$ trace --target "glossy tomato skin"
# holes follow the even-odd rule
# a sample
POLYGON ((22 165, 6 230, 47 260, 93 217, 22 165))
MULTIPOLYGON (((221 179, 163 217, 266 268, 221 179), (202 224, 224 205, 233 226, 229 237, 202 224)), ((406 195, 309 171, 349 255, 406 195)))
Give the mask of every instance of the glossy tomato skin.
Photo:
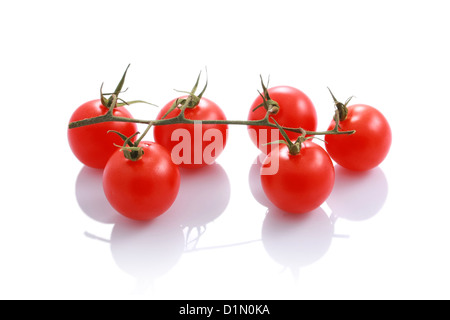
MULTIPOLYGON (((295 88, 288 86, 278 86, 268 89, 268 91, 271 99, 275 101, 279 104, 280 108, 277 114, 271 115, 281 126, 285 127, 298 128, 300 127, 308 131, 316 131, 317 127, 317 115, 315 107, 309 97, 301 91, 295 88)), ((262 126, 248 126, 250 136, 254 144, 264 153, 269 154, 276 145, 263 145, 269 142, 283 139, 281 134, 278 129, 262 126), (278 134, 275 139, 271 139, 271 130, 276 130, 278 134), (267 141, 264 140, 263 136, 267 136, 267 141)), ((252 105, 248 116, 248 120, 260 120, 264 118, 266 114, 266 110, 263 106, 254 111, 257 106, 263 102, 262 96, 258 96, 252 105)), ((286 132, 291 140, 295 140, 300 134, 289 131, 286 132)))
POLYGON ((279 167, 276 173, 267 175, 263 174, 263 170, 268 169, 271 165, 271 159, 277 152, 275 151, 268 155, 264 161, 261 170, 261 182, 264 192, 268 198, 276 207, 287 212, 294 213, 307 213, 319 207, 328 197, 333 189, 335 178, 335 173, 333 164, 329 156, 323 148, 311 141, 307 141, 302 144, 301 152, 297 155, 291 155, 287 147, 283 145, 279 149, 279 167))
POLYGON ((126 159, 121 150, 119 149, 111 156, 103 172, 103 187, 106 197, 113 208, 121 214, 133 220, 150 220, 159 216, 165 212, 171 207, 177 196, 180 185, 180 175, 178 167, 172 162, 169 152, 159 144, 152 142, 141 142, 139 146, 143 148, 144 153, 141 159, 134 161, 126 159))
MULTIPOLYGON (((85 165, 94 168, 103 169, 111 155, 115 152, 117 148, 114 144, 123 145, 123 141, 118 135, 111 133, 106 133, 110 130, 115 130, 127 136, 131 136, 137 131, 137 127, 135 123, 116 122, 105 122, 103 123, 95 124, 72 129, 68 129, 68 138, 71 149, 75 156, 85 165)), ((70 122, 91 118, 103 115, 107 113, 108 109, 102 105, 100 99, 87 102, 77 108, 70 118, 70 122)), ((132 116, 125 107, 119 107, 114 109, 113 114, 120 117, 132 118, 132 116)))
MULTIPOLYGON (((156 142, 164 146, 171 154, 176 163, 182 167, 187 168, 199 168, 213 163, 217 158, 226 146, 228 125, 204 124, 176 124, 172 125, 154 126, 154 138, 156 142), (182 151, 190 153, 190 157, 188 156, 186 161, 180 162, 178 148, 173 149, 181 143, 188 145, 188 148, 184 148, 182 151), (184 141, 185 138, 173 139, 172 134, 179 129, 187 133, 187 141, 184 141), (222 146, 219 148, 214 148, 213 152, 209 152, 210 150, 209 145, 213 144, 222 146)), ((193 108, 187 108, 185 111, 185 118, 193 120, 226 120, 225 114, 217 104, 206 98, 201 98, 199 104, 193 108)), ((158 120, 164 116, 176 100, 176 98, 165 105, 161 110, 157 117, 158 120)), ((180 113, 180 109, 176 108, 169 113, 165 119, 177 117, 180 113)))
MULTIPOLYGON (((365 171, 376 167, 384 160, 388 153, 391 145, 392 139, 391 129, 388 122, 381 112, 371 106, 362 104, 354 105, 348 107, 348 114, 346 119, 340 122, 341 131, 356 130, 356 133, 349 135, 327 135, 325 138, 326 144, 326 148, 332 159, 341 166, 354 171, 365 171)), ((335 127, 334 119, 329 126, 329 131, 335 127)))

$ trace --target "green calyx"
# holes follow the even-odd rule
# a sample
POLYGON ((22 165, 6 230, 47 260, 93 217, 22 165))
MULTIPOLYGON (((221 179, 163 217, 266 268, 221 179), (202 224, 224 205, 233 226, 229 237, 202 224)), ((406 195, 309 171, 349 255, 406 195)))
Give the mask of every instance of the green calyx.
POLYGON ((290 154, 294 156, 299 154, 301 150, 302 144, 304 142, 313 138, 314 137, 306 137, 306 131, 302 129, 302 134, 297 138, 295 142, 292 142, 289 138, 285 130, 280 126, 276 120, 273 117, 271 118, 279 130, 282 135, 284 139, 285 140, 280 140, 268 143, 268 145, 271 144, 284 144, 288 146, 289 152, 290 154))
POLYGON ((343 121, 347 118, 348 112, 348 103, 350 102, 353 97, 354 96, 349 97, 346 101, 345 103, 342 103, 337 100, 329 87, 328 89, 334 101, 334 103, 338 111, 339 115, 339 120, 336 122, 343 121))
POLYGON ((274 115, 278 113, 280 108, 279 104, 275 101, 271 99, 267 88, 269 84, 269 78, 266 86, 264 83, 261 75, 260 74, 261 84, 263 89, 263 93, 262 94, 259 90, 258 92, 262 98, 263 102, 253 109, 253 112, 260 108, 260 107, 264 107, 268 113, 274 115))
POLYGON ((133 161, 137 161, 141 159, 144 153, 143 148, 138 146, 140 141, 133 142, 131 141, 139 132, 134 133, 132 136, 128 137, 119 132, 114 130, 111 130, 107 132, 110 133, 114 133, 118 135, 123 139, 124 143, 122 146, 115 144, 114 145, 119 148, 123 153, 126 159, 133 161))
POLYGON ((141 147, 121 147, 121 151, 122 150, 126 159, 133 161, 137 161, 141 159, 144 153, 143 148, 141 147))
POLYGON ((205 85, 201 92, 197 96, 196 91, 197 91, 201 75, 201 72, 200 72, 194 86, 190 92, 186 91, 176 90, 174 91, 187 94, 189 95, 185 98, 180 98, 176 99, 172 105, 162 118, 165 119, 169 113, 173 111, 174 109, 179 108, 183 113, 185 109, 192 109, 196 107, 200 102, 207 88, 208 84, 208 77, 207 77, 205 85))
POLYGON ((126 69, 120 81, 116 87, 115 91, 112 93, 103 93, 103 82, 100 88, 100 98, 102 105, 112 112, 113 109, 117 107, 122 107, 128 105, 139 103, 143 103, 155 106, 154 104, 141 100, 126 101, 120 98, 119 99, 119 94, 127 91, 129 89, 122 90, 125 80, 127 72, 130 66, 130 63, 126 69), (106 97, 109 96, 109 98, 106 97))
POLYGON ((137 161, 141 159, 144 154, 143 148, 139 146, 140 143, 144 137, 149 131, 152 126, 152 123, 150 123, 146 129, 139 139, 134 142, 132 140, 135 136, 139 134, 139 132, 135 133, 129 137, 128 137, 121 133, 117 131, 113 130, 108 131, 108 133, 114 133, 120 136, 124 142, 122 146, 115 144, 115 146, 120 148, 124 155, 126 159, 133 161, 137 161))

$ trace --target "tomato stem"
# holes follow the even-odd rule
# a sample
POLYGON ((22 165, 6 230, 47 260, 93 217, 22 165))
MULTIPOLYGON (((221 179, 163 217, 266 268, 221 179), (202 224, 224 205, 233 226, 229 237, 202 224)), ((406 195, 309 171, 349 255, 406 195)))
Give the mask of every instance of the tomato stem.
MULTIPOLYGON (((140 140, 137 141, 133 143, 131 139, 140 133, 138 132, 135 133, 129 137, 127 137, 121 133, 117 131, 113 130, 111 130, 107 132, 110 133, 114 133, 120 136, 124 141, 124 142, 123 146, 121 146, 114 144, 115 146, 119 147, 124 154, 125 158, 132 161, 137 161, 142 158, 144 152, 142 147, 139 147, 140 140)), ((145 134, 148 131, 146 130, 145 134)))
MULTIPOLYGON (((198 76, 195 84, 190 92, 185 92, 189 95, 185 98, 177 99, 166 114, 159 120, 146 120, 115 116, 113 112, 114 108, 135 103, 143 103, 152 104, 141 100, 126 102, 120 99, 124 103, 117 103, 119 94, 122 90, 127 72, 130 65, 128 65, 121 79, 114 92, 115 93, 107 94, 102 93, 103 83, 100 88, 101 100, 103 105, 109 109, 106 114, 69 123, 69 129, 71 129, 107 122, 128 122, 148 125, 144 133, 138 140, 140 142, 152 126, 156 126, 180 124, 194 124, 200 121, 185 118, 185 110, 197 106, 206 90, 208 83, 208 79, 206 79, 206 83, 199 95, 195 94, 198 88, 201 72, 198 76), (166 119, 167 115, 176 108, 180 108, 180 114, 176 117, 166 119), (104 95, 111 95, 107 100, 104 95)), ((285 131, 288 131, 300 134, 299 140, 306 141, 306 136, 327 135, 347 135, 354 134, 356 130, 344 131, 339 131, 339 120, 344 120, 348 112, 347 105, 350 101, 352 97, 346 100, 345 104, 338 102, 329 88, 337 109, 335 113, 336 126, 333 130, 321 131, 307 131, 302 128, 293 128, 280 126, 272 117, 274 123, 269 120, 270 116, 276 114, 279 110, 279 106, 277 102, 271 99, 266 85, 265 85, 261 75, 260 76, 261 82, 263 89, 262 93, 258 91, 264 102, 256 108, 263 107, 267 110, 264 118, 260 120, 200 120, 201 124, 228 125, 263 126, 277 128, 281 131, 286 140, 292 144, 292 142, 288 139, 285 131)), ((127 148, 133 148, 138 146, 135 146, 127 148)))
POLYGON ((127 72, 130 66, 130 63, 126 69, 119 83, 116 87, 115 91, 112 93, 103 93, 103 82, 100 88, 100 99, 103 106, 107 108, 109 113, 112 113, 114 108, 138 103, 142 103, 157 106, 153 104, 142 100, 126 101, 120 98, 119 99, 119 94, 127 91, 128 88, 123 91, 122 90, 125 80, 127 72), (107 100, 105 96, 110 96, 107 100), (119 100, 122 103, 118 103, 119 100))
POLYGON ((261 84, 263 89, 263 93, 262 93, 258 90, 259 95, 262 97, 263 100, 264 101, 252 110, 254 112, 261 107, 265 108, 267 112, 274 115, 278 113, 280 108, 279 104, 275 101, 271 99, 267 88, 269 86, 270 76, 269 78, 266 86, 264 83, 261 75, 260 74, 261 84))
MULTIPOLYGON (((130 122, 140 124, 151 124, 152 126, 156 126, 180 124, 195 124, 195 121, 184 117, 184 113, 174 118, 155 120, 151 120, 135 119, 115 116, 112 114, 106 114, 104 115, 85 119, 69 123, 69 129, 72 129, 95 124, 114 121, 121 122, 130 122)), ((255 126, 265 126, 274 128, 278 128, 275 124, 269 121, 267 116, 263 119, 259 120, 201 120, 201 124, 232 125, 255 126)), ((356 130, 344 131, 339 131, 339 127, 332 130, 324 131, 308 131, 301 128, 280 127, 284 130, 301 134, 306 133, 306 135, 347 135, 354 134, 356 130)))
POLYGON ((135 145, 138 146, 139 144, 143 139, 149 131, 152 126, 152 123, 150 122, 143 134, 136 140, 135 145))
MULTIPOLYGON (((349 97, 346 101, 345 103, 342 103, 337 100, 332 92, 329 87, 327 87, 334 101, 334 103, 336 107, 339 112, 339 117, 340 121, 344 121, 347 117, 348 113, 348 107, 347 107, 349 103, 354 96, 349 97)), ((339 120, 335 122, 339 123, 339 120)))

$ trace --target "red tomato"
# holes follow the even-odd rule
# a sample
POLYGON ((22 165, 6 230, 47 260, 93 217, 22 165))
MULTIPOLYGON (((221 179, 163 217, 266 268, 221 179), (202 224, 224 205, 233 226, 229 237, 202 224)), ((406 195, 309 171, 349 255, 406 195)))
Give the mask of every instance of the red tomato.
MULTIPOLYGON (((118 135, 114 134, 108 133, 109 130, 114 130, 120 132, 126 136, 131 136, 137 131, 137 127, 135 123, 116 122, 106 122, 72 129, 68 129, 68 139, 72 151, 79 160, 87 166, 100 169, 104 168, 109 158, 117 149, 114 144, 122 145, 123 141, 118 135)), ((72 122, 103 115, 108 112, 108 108, 102 105, 100 99, 87 102, 80 106, 73 114, 69 120, 72 122)), ((114 116, 132 118, 132 116, 125 107, 118 107, 113 110, 114 116)))
MULTIPOLYGON (((223 150, 226 144, 228 125, 220 125, 210 124, 206 125, 200 124, 182 124, 154 126, 154 137, 156 142, 167 148, 171 153, 174 163, 183 167, 190 168, 195 168, 205 166, 213 163, 223 150)), ((185 113, 186 119, 197 120, 226 120, 226 116, 217 104, 205 98, 201 98, 199 104, 193 108, 186 108, 185 113)), ((176 98, 164 106, 158 115, 156 120, 160 120, 167 112, 176 100, 176 98)), ((176 108, 167 115, 165 119, 174 118, 180 114, 180 109, 176 108)))
MULTIPOLYGON (((315 108, 312 102, 306 94, 295 88, 287 86, 279 86, 268 89, 269 97, 278 103, 279 109, 278 113, 271 115, 282 127, 298 128, 300 127, 308 131, 315 131, 317 127, 317 116, 315 108)), ((278 129, 264 126, 248 126, 249 130, 250 136, 254 144, 262 151, 267 154, 270 153, 274 145, 264 145, 267 143, 283 139, 278 129), (271 132, 272 128, 275 132, 274 139, 272 139, 271 132)), ((248 116, 248 120, 260 120, 264 118, 267 112, 265 108, 261 107, 254 111, 252 111, 264 101, 260 95, 252 105, 248 116)), ((300 134, 289 131, 286 132, 291 140, 295 140, 300 134)))
POLYGON ((278 170, 272 174, 264 174, 264 170, 271 170, 270 168, 276 160, 272 159, 278 153, 275 151, 268 155, 264 161, 261 170, 261 181, 264 192, 270 201, 278 208, 291 213, 304 213, 309 212, 319 207, 328 197, 333 189, 335 178, 334 166, 329 156, 323 148, 309 140, 303 143, 299 154, 295 155, 291 155, 288 148, 284 145, 279 148, 279 158, 278 170))
POLYGON ((172 161, 170 155, 166 149, 160 145, 153 142, 142 142, 138 145, 143 148, 144 154, 139 160, 134 161, 126 159, 121 150, 117 148, 116 152, 112 155, 107 164, 103 173, 103 188, 106 196, 113 208, 123 215, 131 219, 138 220, 150 220, 162 214, 168 210, 176 199, 179 190, 180 182, 180 175, 178 167, 172 161))
MULTIPOLYGON (((326 144, 326 148, 332 159, 342 166, 348 169, 358 171, 363 171, 371 169, 379 165, 385 158, 389 151, 392 139, 391 129, 386 119, 380 111, 368 105, 359 104, 348 107, 348 114, 346 119, 339 123, 341 131, 356 130, 356 133, 349 135, 327 135, 325 138, 326 144)), ((328 130, 332 130, 335 126, 335 122, 333 119, 328 130)))

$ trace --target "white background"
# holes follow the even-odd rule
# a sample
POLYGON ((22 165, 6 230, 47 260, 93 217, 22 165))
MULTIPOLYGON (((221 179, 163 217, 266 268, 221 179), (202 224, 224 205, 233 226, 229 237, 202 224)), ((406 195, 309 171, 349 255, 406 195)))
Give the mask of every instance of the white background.
MULTIPOLYGON (((417 299, 450 299, 449 210, 448 120, 450 116, 450 26, 448 1, 180 1, 1 1, 0 6, 0 70, 2 159, 1 172, 0 247, 0 299, 417 299), (229 143, 216 165, 198 173, 182 171, 181 194, 171 210, 151 223, 133 223, 113 212, 103 196, 100 171, 84 168, 72 154, 67 142, 67 124, 73 110, 86 101, 98 98, 100 84, 105 81, 105 90, 113 90, 128 63, 132 63, 125 86, 130 88, 123 98, 147 100, 161 106, 178 95, 173 89, 190 90, 200 70, 208 68, 209 86, 205 96, 219 104, 230 119, 245 119, 260 86, 259 75, 271 76, 271 85, 291 85, 304 91, 314 102, 319 116, 319 129, 325 129, 333 115, 333 104, 326 87, 330 87, 341 101, 354 94, 354 102, 370 104, 382 111, 390 122, 394 141, 389 155, 379 168, 358 176, 336 167, 336 186, 328 201, 317 211, 303 216, 289 216, 273 208, 262 195, 254 162, 259 153, 250 140, 244 127, 230 127, 229 143)), ((129 109, 137 117, 153 119, 159 110, 148 105, 135 105, 129 109)))

